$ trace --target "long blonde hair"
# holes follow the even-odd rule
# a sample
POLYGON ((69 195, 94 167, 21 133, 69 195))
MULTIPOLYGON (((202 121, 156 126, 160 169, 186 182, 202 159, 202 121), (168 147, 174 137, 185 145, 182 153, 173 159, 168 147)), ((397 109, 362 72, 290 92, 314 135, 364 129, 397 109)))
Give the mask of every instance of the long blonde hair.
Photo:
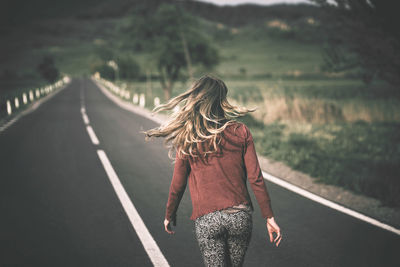
POLYGON ((228 89, 224 82, 220 79, 210 75, 204 75, 193 83, 191 87, 185 92, 154 108, 152 112, 154 113, 165 110, 171 110, 181 103, 183 104, 179 111, 175 112, 167 123, 156 128, 144 132, 146 141, 152 137, 166 137, 164 144, 166 145, 171 142, 169 153, 169 158, 174 159, 172 156, 174 150, 179 151, 179 156, 207 157, 207 154, 217 152, 221 139, 220 133, 229 125, 236 122, 233 118, 239 117, 256 110, 231 105, 227 99, 227 95, 228 89), (209 149, 201 153, 199 149, 205 142, 209 149))

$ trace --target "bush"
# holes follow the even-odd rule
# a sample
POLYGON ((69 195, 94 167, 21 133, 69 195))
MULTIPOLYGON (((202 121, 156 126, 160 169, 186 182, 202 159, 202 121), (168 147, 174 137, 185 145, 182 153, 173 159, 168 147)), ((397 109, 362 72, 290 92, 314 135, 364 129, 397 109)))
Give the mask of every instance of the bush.
POLYGON ((101 77, 106 79, 109 80, 115 80, 115 72, 113 68, 108 65, 104 63, 100 64, 99 64, 92 67, 92 71, 93 73, 98 72, 100 73, 101 77))
POLYGON ((117 59, 117 63, 119 68, 119 77, 120 79, 133 80, 137 80, 140 76, 140 67, 136 60, 132 57, 134 56, 126 55, 128 56, 122 56, 117 59))

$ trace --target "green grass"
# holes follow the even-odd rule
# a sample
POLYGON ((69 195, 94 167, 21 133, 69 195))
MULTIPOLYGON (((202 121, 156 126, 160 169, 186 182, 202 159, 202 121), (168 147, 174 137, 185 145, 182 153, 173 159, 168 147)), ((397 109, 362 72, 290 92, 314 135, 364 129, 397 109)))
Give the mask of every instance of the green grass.
POLYGON ((260 40, 248 40, 238 36, 229 41, 223 42, 217 46, 221 52, 221 56, 223 60, 216 70, 222 76, 240 75, 240 68, 245 68, 247 75, 251 76, 264 75, 274 75, 278 76, 286 74, 292 71, 299 71, 307 73, 318 72, 322 59, 319 45, 307 45, 291 41, 287 41, 265 37, 260 40))
POLYGON ((290 167, 308 174, 316 178, 318 182, 342 186, 354 192, 380 199, 384 205, 398 207, 400 203, 400 181, 397 176, 400 171, 400 123, 347 123, 323 125, 295 125, 280 123, 265 125, 256 122, 250 118, 246 117, 241 120, 249 124, 255 141, 256 149, 259 153, 272 159, 286 163, 290 167))

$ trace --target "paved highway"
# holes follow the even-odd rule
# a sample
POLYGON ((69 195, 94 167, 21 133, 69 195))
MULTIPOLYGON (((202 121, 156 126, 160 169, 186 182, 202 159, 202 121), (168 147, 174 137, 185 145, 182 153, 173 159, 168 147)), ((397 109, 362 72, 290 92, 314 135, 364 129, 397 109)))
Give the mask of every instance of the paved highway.
MULTIPOLYGON (((157 126, 154 122, 122 109, 106 97, 90 79, 75 79, 64 89, 33 112, 21 118, 0 134, 0 266, 154 266, 121 204, 96 151, 103 150, 152 237, 170 266, 203 266, 199 250, 193 232, 193 223, 189 218, 192 211, 188 187, 179 208, 176 235, 170 236, 163 229, 163 219, 173 167, 161 140, 146 142, 140 131, 157 126), (99 141, 99 145, 93 145, 81 113, 82 104, 92 128, 99 141)), ((278 248, 269 243, 265 226, 256 201, 249 187, 255 209, 252 239, 245 260, 245 266, 400 266, 400 237, 394 234, 309 200, 271 183, 267 182, 276 219, 283 232, 283 240, 278 248)))

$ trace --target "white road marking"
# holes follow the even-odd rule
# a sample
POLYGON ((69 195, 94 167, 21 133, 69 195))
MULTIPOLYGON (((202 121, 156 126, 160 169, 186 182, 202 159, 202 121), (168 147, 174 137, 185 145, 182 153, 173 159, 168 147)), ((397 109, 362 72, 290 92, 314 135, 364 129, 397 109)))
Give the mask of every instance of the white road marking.
POLYGON ((170 265, 169 264, 151 235, 140 216, 125 190, 113 168, 107 156, 103 150, 97 150, 98 155, 105 170, 117 195, 130 221, 143 245, 144 248, 154 266, 161 266, 165 267, 170 265))
MULTIPOLYGON (((84 95, 82 85, 82 83, 80 83, 80 93, 81 107, 80 112, 81 110, 83 120, 86 125, 89 125, 89 119, 86 113, 85 103, 84 99, 84 95)), ((90 130, 93 132, 94 137, 96 137, 96 135, 94 133, 93 129, 90 130)), ((92 142, 94 143, 91 135, 92 142)), ((96 139, 94 139, 97 140, 98 143, 97 137, 96 139)), ((89 127, 91 128, 90 125, 89 127)))
POLYGON ((89 124, 86 128, 88 133, 91 140, 94 145, 99 145, 99 141, 95 133, 90 125, 89 124))
MULTIPOLYGON (((103 150, 97 150, 97 153, 111 183, 129 219, 141 242, 146 252, 154 266, 159 267, 168 267, 170 266, 166 259, 148 230, 136 209, 125 190, 119 179, 108 158, 106 154, 103 150)), ((91 126, 89 125, 88 124, 87 128, 88 133, 92 141, 95 145, 100 144, 91 126)), ((86 113, 86 110, 84 106, 83 99, 81 99, 82 101, 81 113, 85 123, 89 124, 89 119, 86 113)))
POLYGON ((331 201, 321 197, 308 191, 298 187, 281 179, 267 173, 263 171, 264 180, 265 179, 280 186, 314 201, 331 208, 351 216, 374 225, 381 228, 392 232, 400 236, 400 230, 379 221, 370 217, 350 209, 331 201))
MULTIPOLYGON (((303 196, 321 204, 346 214, 376 226, 394 233, 400 236, 400 230, 394 227, 362 214, 358 212, 326 199, 319 196, 287 182, 280 178, 274 176, 263 171, 264 180, 265 179, 272 182, 293 192, 303 196)), ((103 85, 96 81, 97 80, 92 79, 97 86, 104 94, 107 97, 119 106, 133 113, 140 115, 153 121, 161 125, 164 121, 157 117, 152 117, 149 112, 131 105, 119 99, 115 96, 110 93, 103 85)))
POLYGON ((15 117, 0 127, 0 132, 4 131, 6 129, 14 123, 19 117, 18 115, 17 117, 15 117))
POLYGON ((90 124, 89 123, 89 120, 87 115, 85 112, 83 115, 82 113, 83 120, 86 125, 90 124))

